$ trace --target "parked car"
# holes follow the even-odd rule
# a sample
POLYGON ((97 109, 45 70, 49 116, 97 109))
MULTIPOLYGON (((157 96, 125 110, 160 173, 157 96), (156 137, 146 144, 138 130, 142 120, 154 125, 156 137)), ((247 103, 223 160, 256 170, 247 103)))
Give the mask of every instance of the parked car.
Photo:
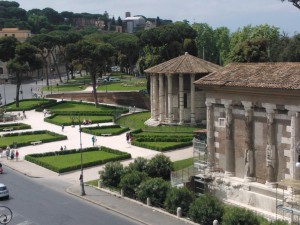
POLYGON ((8 199, 9 197, 9 191, 5 184, 0 183, 0 198, 4 198, 8 199))
POLYGON ((116 77, 108 77, 107 80, 109 82, 115 82, 120 81, 120 78, 116 77))

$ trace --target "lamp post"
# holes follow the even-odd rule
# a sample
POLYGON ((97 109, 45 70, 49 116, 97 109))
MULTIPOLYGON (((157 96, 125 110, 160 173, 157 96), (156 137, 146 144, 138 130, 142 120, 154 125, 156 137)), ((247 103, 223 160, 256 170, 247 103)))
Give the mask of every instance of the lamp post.
POLYGON ((11 221, 13 214, 10 208, 9 208, 5 206, 0 206, 0 224, 4 224, 5 225, 9 223, 11 221))
POLYGON ((87 195, 86 194, 84 189, 83 172, 83 162, 82 145, 82 139, 81 135, 82 131, 81 124, 80 116, 79 114, 77 115, 71 115, 70 117, 72 122, 72 126, 75 126, 74 122, 75 118, 78 122, 79 124, 80 143, 80 158, 81 170, 79 180, 80 180, 81 192, 81 196, 87 195))
POLYGON ((5 90, 6 86, 7 79, 5 79, 4 86, 4 100, 5 106, 7 102, 6 101, 6 88, 5 90))

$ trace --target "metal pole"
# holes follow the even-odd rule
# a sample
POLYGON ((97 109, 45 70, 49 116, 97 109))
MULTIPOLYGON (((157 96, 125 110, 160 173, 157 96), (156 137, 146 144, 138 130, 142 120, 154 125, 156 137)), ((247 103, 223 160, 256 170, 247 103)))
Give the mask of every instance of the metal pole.
POLYGON ((5 92, 6 83, 4 83, 4 100, 5 102, 4 102, 6 106, 6 91, 5 92))
POLYGON ((82 133, 81 125, 80 116, 78 116, 79 125, 80 139, 80 149, 81 161, 80 159, 81 163, 81 172, 80 176, 79 180, 80 178, 81 192, 81 196, 87 195, 86 194, 84 189, 83 174, 83 161, 82 148, 82 144, 81 131, 82 133))

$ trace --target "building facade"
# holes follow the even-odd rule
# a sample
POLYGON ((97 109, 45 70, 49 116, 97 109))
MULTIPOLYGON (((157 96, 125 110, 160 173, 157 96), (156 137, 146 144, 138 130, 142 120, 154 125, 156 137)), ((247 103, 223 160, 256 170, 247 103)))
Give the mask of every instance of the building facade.
POLYGON ((218 171, 215 176, 223 179, 215 179, 214 189, 225 199, 229 199, 255 207, 267 209, 267 211, 276 212, 276 206, 274 194, 278 181, 290 179, 295 180, 300 180, 300 168, 295 167, 299 157, 300 130, 300 63, 233 63, 220 70, 200 79, 195 82, 196 86, 205 90, 206 94, 207 118, 207 135, 208 161, 210 172, 218 171), (217 186, 223 184, 227 182, 227 189, 220 190, 217 186))

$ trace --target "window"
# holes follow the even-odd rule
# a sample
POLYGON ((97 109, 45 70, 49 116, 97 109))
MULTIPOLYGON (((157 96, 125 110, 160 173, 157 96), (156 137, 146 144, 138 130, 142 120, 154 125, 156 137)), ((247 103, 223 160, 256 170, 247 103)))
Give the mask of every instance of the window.
POLYGON ((225 118, 219 118, 218 121, 218 126, 221 127, 225 127, 225 118))
POLYGON ((15 37, 15 34, 12 34, 13 37, 15 37))

